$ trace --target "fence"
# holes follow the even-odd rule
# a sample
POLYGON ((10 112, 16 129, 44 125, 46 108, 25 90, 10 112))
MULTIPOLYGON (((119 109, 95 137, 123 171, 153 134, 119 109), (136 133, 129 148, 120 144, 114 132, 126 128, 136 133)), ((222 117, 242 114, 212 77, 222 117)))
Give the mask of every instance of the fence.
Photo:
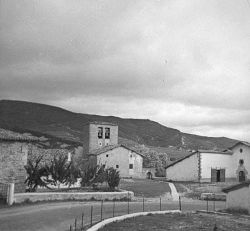
POLYGON ((114 201, 110 202, 102 201, 88 205, 85 205, 83 209, 81 214, 77 217, 74 220, 68 227, 68 231, 83 231, 97 223, 105 219, 117 216, 125 215, 131 213, 142 212, 157 211, 170 210, 174 210, 179 209, 180 211, 197 210, 216 211, 216 209, 225 209, 225 202, 217 201, 210 198, 199 202, 199 206, 196 204, 191 203, 183 202, 181 197, 179 197, 179 201, 175 202, 164 201, 164 198, 155 199, 158 201, 153 202, 147 201, 144 197, 139 201, 131 201, 129 197, 127 197, 127 200, 122 202, 120 201, 114 201))

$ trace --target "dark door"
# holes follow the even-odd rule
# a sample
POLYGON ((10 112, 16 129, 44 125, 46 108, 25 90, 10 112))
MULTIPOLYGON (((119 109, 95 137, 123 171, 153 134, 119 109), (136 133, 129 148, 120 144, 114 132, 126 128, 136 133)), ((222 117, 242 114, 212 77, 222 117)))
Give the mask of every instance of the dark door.
POLYGON ((220 182, 225 182, 225 169, 220 169, 220 182))
POLYGON ((221 180, 221 176, 220 172, 222 172, 220 170, 216 170, 216 182, 220 182, 221 180))
POLYGON ((241 182, 245 181, 245 172, 243 171, 239 171, 239 182, 241 182))

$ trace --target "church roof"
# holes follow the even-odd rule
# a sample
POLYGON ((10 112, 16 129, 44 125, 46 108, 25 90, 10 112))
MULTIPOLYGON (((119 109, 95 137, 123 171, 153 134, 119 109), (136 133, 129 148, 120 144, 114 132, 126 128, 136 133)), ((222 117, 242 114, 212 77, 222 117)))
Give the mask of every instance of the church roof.
POLYGON ((1 128, 0 129, 0 140, 5 141, 15 141, 26 142, 30 142, 39 141, 39 139, 30 135, 22 134, 8 130, 1 128))
POLYGON ((133 148, 123 144, 119 144, 115 145, 109 145, 102 148, 97 149, 93 150, 88 154, 91 155, 99 155, 106 152, 117 148, 122 147, 129 150, 134 152, 143 157, 144 157, 144 155, 133 148))
POLYGON ((240 141, 236 143, 231 147, 229 148, 230 150, 234 148, 236 146, 240 144, 242 144, 250 147, 250 143, 248 143, 250 142, 240 141))

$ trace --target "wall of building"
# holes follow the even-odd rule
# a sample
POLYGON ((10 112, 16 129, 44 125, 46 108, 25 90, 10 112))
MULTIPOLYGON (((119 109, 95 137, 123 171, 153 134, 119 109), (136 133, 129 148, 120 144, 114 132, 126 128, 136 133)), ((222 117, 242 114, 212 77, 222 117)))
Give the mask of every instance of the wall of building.
POLYGON ((89 150, 87 151, 91 152, 93 150, 104 147, 107 145, 117 145, 118 143, 118 127, 117 125, 103 124, 89 124, 89 148, 88 146, 89 150), (109 139, 105 139, 105 128, 110 128, 110 137, 109 139), (98 128, 101 127, 103 128, 103 135, 102 139, 98 138, 98 128))
POLYGON ((194 154, 179 162, 174 165, 167 168, 166 169, 166 178, 170 180, 179 181, 198 181, 199 171, 198 172, 198 167, 199 159, 198 154, 194 154))
POLYGON ((106 167, 112 167, 118 170, 119 170, 121 178, 122 177, 141 177, 142 175, 142 166, 143 158, 139 155, 123 147, 119 147, 114 149, 98 155, 97 158, 97 164, 105 164, 106 167), (133 171, 129 171, 129 164, 133 162, 133 171), (116 165, 120 166, 118 167, 118 169, 116 165), (133 155, 132 156, 132 157, 129 156, 133 155))
POLYGON ((250 147, 243 144, 239 144, 232 149, 233 153, 232 158, 232 165, 231 163, 233 174, 234 172, 234 176, 236 176, 236 172, 239 166, 239 160, 242 159, 244 160, 244 166, 248 173, 248 175, 246 172, 246 178, 249 178, 250 170, 250 147), (242 149, 242 152, 240 152, 240 149, 242 149))
POLYGON ((26 171, 24 167, 27 163, 28 149, 28 145, 27 143, 17 142, 5 142, 1 141, 0 144, 0 182, 3 183, 9 183, 14 182, 15 184, 15 192, 24 192, 25 190, 25 186, 24 182, 26 178, 26 171))
POLYGON ((201 176, 201 181, 206 181, 211 182, 211 170, 212 168, 221 169, 225 169, 225 177, 228 178, 234 178, 236 177, 235 172, 236 169, 232 167, 232 155, 230 154, 209 153, 201 153, 200 156, 201 176))
POLYGON ((232 191, 228 192, 226 198, 226 207, 228 208, 235 209, 240 208, 247 209, 250 213, 250 190, 249 186, 247 187, 243 187, 239 189, 232 191))

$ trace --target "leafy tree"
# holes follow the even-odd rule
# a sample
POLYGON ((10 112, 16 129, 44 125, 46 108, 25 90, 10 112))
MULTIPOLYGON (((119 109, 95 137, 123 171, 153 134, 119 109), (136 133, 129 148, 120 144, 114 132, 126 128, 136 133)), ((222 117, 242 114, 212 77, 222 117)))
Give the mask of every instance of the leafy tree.
POLYGON ((92 165, 88 165, 90 164, 84 166, 86 167, 82 169, 81 174, 82 182, 81 180, 81 185, 84 186, 89 186, 98 183, 102 183, 107 180, 106 179, 105 167, 102 165, 91 166, 92 165))
POLYGON ((113 190, 116 188, 114 187, 118 187, 120 182, 120 178, 119 171, 118 171, 112 167, 107 169, 106 168, 106 172, 107 182, 109 186, 110 190, 114 191, 113 190))
POLYGON ((33 162, 30 160, 28 160, 27 165, 24 167, 26 171, 28 176, 25 182, 28 186, 29 187, 28 191, 33 192, 35 192, 36 191, 38 186, 40 186, 50 188, 46 185, 48 184, 43 180, 44 177, 48 177, 48 173, 49 174, 46 168, 40 164, 41 160, 42 160, 42 156, 40 156, 33 162))
POLYGON ((59 189, 61 184, 67 183, 70 178, 71 180, 71 171, 70 173, 71 162, 68 162, 67 157, 65 156, 60 156, 58 157, 54 156, 53 160, 52 160, 50 165, 46 165, 46 168, 50 176, 46 178, 47 183, 50 183, 56 186, 58 186, 59 189))
POLYGON ((73 184, 77 182, 77 178, 81 177, 80 176, 80 171, 76 166, 74 162, 71 162, 69 169, 69 173, 66 177, 66 182, 68 183, 68 187, 69 187, 73 184))

